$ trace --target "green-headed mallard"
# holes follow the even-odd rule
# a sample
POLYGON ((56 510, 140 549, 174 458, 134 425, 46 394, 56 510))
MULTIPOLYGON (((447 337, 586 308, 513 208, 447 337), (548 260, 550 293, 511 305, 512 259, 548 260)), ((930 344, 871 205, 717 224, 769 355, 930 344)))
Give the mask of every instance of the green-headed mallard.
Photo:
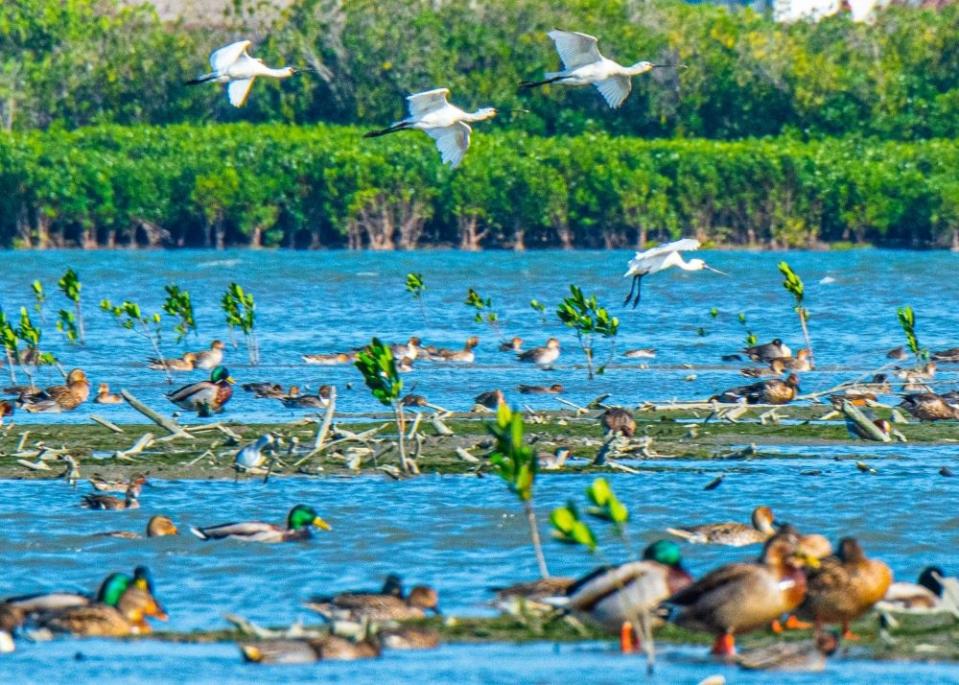
POLYGON ((717 636, 712 650, 714 654, 727 657, 735 654, 734 635, 767 627, 774 620, 798 607, 806 595, 806 577, 803 571, 804 566, 816 566, 818 561, 798 551, 799 539, 793 534, 780 534, 769 539, 758 561, 751 563, 735 563, 718 568, 669 598, 668 603, 679 608, 672 619, 676 624, 689 629, 709 632, 717 636))
POLYGON ((436 590, 428 586, 414 586, 405 597, 399 594, 379 592, 375 593, 364 593, 350 592, 337 595, 311 598, 305 605, 328 620, 374 621, 407 620, 424 618, 427 610, 439 615, 438 596, 436 590))
POLYGON ((812 641, 790 642, 781 642, 747 651, 741 654, 736 660, 739 666, 747 670, 758 670, 792 672, 817 672, 825 670, 827 657, 835 653, 839 645, 839 641, 835 633, 825 632, 816 636, 812 641))
POLYGON ((105 383, 101 383, 98 387, 98 391, 93 401, 95 404, 119 404, 124 402, 123 397, 110 391, 109 384, 105 383))
POLYGON ((195 411, 203 417, 220 411, 232 396, 232 386, 235 382, 226 367, 218 366, 213 369, 209 380, 190 384, 168 394, 167 398, 172 402, 183 409, 190 411, 195 411))
POLYGON ((232 523, 200 528, 192 527, 191 531, 198 537, 204 540, 229 538, 237 540, 268 543, 289 542, 310 539, 312 526, 330 531, 330 525, 319 516, 313 508, 299 503, 292 508, 288 514, 286 527, 257 521, 232 523))
MULTIPOLYGON (((162 515, 155 515, 149 519, 146 529, 146 538, 178 535, 178 530, 176 526, 169 517, 162 515)), ((125 539, 142 539, 142 535, 129 531, 109 531, 96 534, 97 537, 111 537, 125 539)))
POLYGON ((801 617, 813 620, 818 630, 823 623, 841 624, 844 639, 856 639, 849 629, 849 624, 881 601, 892 583, 892 572, 886 564, 877 560, 867 558, 857 540, 848 536, 840 541, 838 554, 823 559, 820 567, 809 575, 806 594, 798 613, 801 617))
POLYGON ((82 369, 73 369, 68 374, 65 385, 50 386, 39 393, 21 395, 19 400, 24 410, 33 413, 50 413, 74 410, 88 399, 90 394, 90 384, 85 373, 82 369))
POLYGON ((715 544, 739 547, 747 545, 763 543, 775 534, 773 510, 766 506, 759 506, 752 511, 752 526, 733 522, 667 528, 667 532, 688 542, 696 544, 715 544))
POLYGON ((239 643, 239 647, 246 661, 254 663, 279 664, 301 664, 324 660, 352 660, 379 657, 381 647, 375 642, 368 639, 354 641, 334 635, 327 635, 318 638, 286 639, 276 639, 239 643))

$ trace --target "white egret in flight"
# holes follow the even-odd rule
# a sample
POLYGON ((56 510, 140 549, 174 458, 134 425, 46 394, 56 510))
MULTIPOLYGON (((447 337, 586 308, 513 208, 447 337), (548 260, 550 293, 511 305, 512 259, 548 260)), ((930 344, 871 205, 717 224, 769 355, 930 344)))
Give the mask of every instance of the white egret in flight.
POLYGON ((641 61, 627 67, 602 56, 598 49, 596 37, 582 33, 553 30, 547 34, 553 41, 565 68, 558 72, 546 72, 544 80, 520 83, 520 88, 530 88, 555 83, 572 86, 595 85, 610 107, 614 109, 620 107, 631 92, 631 77, 646 73, 653 69, 675 66, 667 64, 657 64, 647 61, 641 61))
POLYGON ((625 305, 633 298, 633 309, 637 306, 640 300, 641 288, 641 280, 644 276, 656 273, 672 267, 677 267, 685 271, 697 271, 705 269, 724 275, 729 275, 707 265, 702 259, 691 259, 687 263, 679 253, 682 251, 695 250, 701 246, 699 240, 687 238, 657 246, 637 254, 628 262, 628 270, 624 276, 633 278, 631 289, 624 302, 625 305))
POLYGON ((250 40, 243 40, 223 47, 213 52, 210 57, 212 72, 187 82, 188 86, 212 82, 228 84, 227 89, 230 102, 236 107, 241 107, 245 103, 254 80, 258 76, 280 79, 285 79, 303 70, 292 66, 273 68, 266 66, 261 59, 251 57, 247 51, 251 44, 250 40))
POLYGON ((385 129, 368 132, 363 137, 376 137, 407 129, 416 129, 424 131, 434 140, 444 163, 450 164, 451 168, 456 168, 462 160, 470 144, 471 127, 467 124, 489 119, 497 115, 495 108, 488 107, 469 113, 449 103, 446 98, 450 91, 446 88, 440 88, 407 96, 409 116, 385 129))

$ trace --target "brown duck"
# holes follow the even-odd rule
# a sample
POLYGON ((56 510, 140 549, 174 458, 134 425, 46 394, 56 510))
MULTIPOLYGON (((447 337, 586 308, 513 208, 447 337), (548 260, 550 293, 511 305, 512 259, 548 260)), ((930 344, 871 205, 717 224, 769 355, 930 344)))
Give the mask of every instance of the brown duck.
POLYGON ((754 544, 763 543, 776 533, 774 526, 774 517, 771 508, 767 506, 758 506, 752 512, 752 526, 734 522, 712 524, 706 524, 673 528, 667 528, 667 532, 688 542, 696 544, 715 544, 739 547, 754 544))
POLYGON ((328 620, 379 621, 423 619, 428 610, 439 615, 438 594, 435 589, 427 586, 414 586, 405 597, 394 594, 374 593, 347 593, 329 597, 317 597, 308 601, 305 606, 320 614, 328 620))
POLYGON ((717 401, 723 403, 737 403, 744 400, 748 404, 765 404, 780 405, 789 403, 795 398, 799 390, 798 376, 791 374, 785 380, 773 379, 730 389, 711 397, 709 401, 717 401))
POLYGON ((284 639, 272 639, 255 642, 239 643, 239 647, 245 660, 253 663, 276 664, 299 664, 333 660, 342 661, 379 657, 381 648, 378 643, 368 639, 355 642, 335 635, 326 635, 318 638, 284 639))
POLYGON ((564 392, 564 385, 556 383, 549 386, 541 386, 520 384, 518 387, 519 392, 523 394, 560 394, 564 392))
POLYGON ((903 408, 916 418, 922 421, 930 421, 959 419, 959 403, 954 404, 949 402, 946 398, 935 393, 918 393, 904 396, 902 401, 898 406, 903 408))
POLYGON ((82 369, 73 369, 68 373, 66 385, 51 386, 39 393, 21 395, 20 402, 24 410, 33 413, 41 413, 67 411, 75 409, 89 398, 90 392, 90 384, 85 373, 82 369))
POLYGON ((631 412, 625 409, 617 407, 613 407, 606 410, 599 418, 603 429, 604 435, 608 436, 613 435, 621 435, 628 438, 634 437, 636 427, 635 421, 631 412))

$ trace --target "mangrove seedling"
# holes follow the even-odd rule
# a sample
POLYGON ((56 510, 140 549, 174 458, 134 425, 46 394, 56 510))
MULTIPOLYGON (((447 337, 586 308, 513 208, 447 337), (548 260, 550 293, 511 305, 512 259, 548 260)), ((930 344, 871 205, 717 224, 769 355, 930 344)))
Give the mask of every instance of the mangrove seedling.
POLYGON ((530 300, 530 307, 539 314, 540 318, 541 324, 545 326, 547 322, 547 317, 546 313, 547 309, 546 305, 534 298, 530 300))
POLYGON ((21 367, 28 377, 30 385, 34 385, 34 379, 40 366, 57 364, 56 358, 51 354, 40 351, 40 345, 42 334, 41 329, 35 326, 26 307, 21 307, 19 323, 15 331, 16 337, 25 344, 25 349, 19 360, 21 367))
POLYGON ((804 285, 802 280, 791 268, 787 262, 781 261, 778 265, 778 269, 784 278, 783 287, 794 296, 794 310, 797 314, 799 318, 803 334, 805 345, 809 352, 809 357, 811 364, 813 361, 813 350, 811 341, 808 330, 808 310, 803 306, 804 296, 804 285))
POLYGON ((489 461, 495 473, 506 482, 511 492, 515 494, 522 504, 528 523, 530 534, 540 573, 543 578, 548 578, 549 574, 540 538, 535 511, 532 504, 535 480, 538 469, 538 459, 533 449, 525 443, 523 416, 519 411, 511 410, 505 403, 499 405, 495 423, 488 423, 487 428, 496 441, 489 455, 489 461))
POLYGON ((422 297, 426 289, 426 286, 421 273, 410 272, 406 274, 405 287, 406 291, 412 296, 419 306, 424 322, 427 320, 426 313, 422 297))
POLYGON ((74 313, 66 309, 59 309, 56 325, 57 330, 62 333, 70 344, 77 344, 79 341, 79 332, 76 317, 74 313))
POLYGON ((80 344, 84 344, 85 340, 84 327, 81 305, 81 283, 77 274, 72 268, 68 268, 64 274, 58 281, 58 286, 61 291, 68 300, 73 303, 77 335, 80 344))
POLYGON ((162 305, 162 310, 177 320, 174 330, 177 343, 181 342, 191 331, 196 335, 197 331, 193 306, 189 292, 181 289, 175 284, 165 285, 166 298, 162 305))
MULTIPOLYGON (((746 337, 744 341, 746 347, 751 347, 758 344, 758 338, 752 331, 747 329, 746 337)), ((739 322, 743 327, 747 327, 747 318, 744 312, 739 312, 737 316, 739 322)))
POLYGON ((32 282, 31 287, 34 297, 34 308, 38 315, 42 323, 45 323, 45 318, 44 307, 46 300, 45 292, 41 280, 37 279, 32 282))
POLYGON ((492 300, 488 297, 484 299, 475 289, 469 287, 465 304, 475 310, 474 317, 474 321, 478 323, 485 322, 495 329, 498 329, 499 316, 493 308, 492 300))
POLYGON ((597 540, 592 530, 586 522, 581 519, 579 511, 571 499, 566 506, 555 508, 550 515, 550 522, 552 529, 552 538, 564 544, 585 546, 590 552, 595 552, 597 548, 597 540))
MULTIPOLYGON (((571 296, 565 298, 558 307, 557 316, 566 326, 574 329, 581 348, 586 358, 589 381, 594 378, 593 363, 594 358, 593 335, 599 335, 611 341, 609 360, 613 357, 615 350, 615 336, 617 335, 619 322, 617 317, 611 317, 606 309, 599 305, 595 295, 587 298, 583 294, 582 290, 574 285, 570 285, 571 296)), ((598 369, 597 373, 602 374, 605 369, 605 364, 598 369)))
POLYGON ((381 404, 392 408, 397 429, 401 469, 405 473, 418 473, 418 468, 415 462, 407 459, 405 448, 405 420, 402 405, 399 400, 403 387, 403 382, 399 375, 391 348, 375 336, 369 345, 357 353, 355 365, 363 376, 365 383, 373 395, 381 404))
POLYGON ((244 335, 247 347, 250 365, 258 365, 259 357, 258 343, 255 330, 255 303, 253 294, 245 290, 237 283, 231 282, 221 300, 221 306, 225 314, 226 322, 230 332, 230 338, 235 350, 237 345, 234 332, 238 328, 244 335))
POLYGON ((100 308, 113 316, 116 322, 123 328, 134 332, 148 341, 152 348, 154 355, 164 367, 168 383, 172 383, 173 379, 169 369, 163 361, 164 357, 160 349, 162 332, 161 317, 159 313, 148 314, 143 312, 141 308, 137 303, 126 300, 117 305, 113 305, 109 299, 103 299, 100 303, 100 308))
POLYGON ((918 361, 923 361, 928 359, 929 355, 928 350, 921 347, 916 334, 916 321, 914 312, 911 306, 906 305, 902 307, 897 308, 897 315, 899 323, 906 337, 908 346, 918 361))
POLYGON ((0 308, 0 342, 3 346, 5 356, 8 370, 12 384, 16 384, 17 380, 15 371, 16 361, 19 357, 19 341, 16 332, 4 311, 0 308))

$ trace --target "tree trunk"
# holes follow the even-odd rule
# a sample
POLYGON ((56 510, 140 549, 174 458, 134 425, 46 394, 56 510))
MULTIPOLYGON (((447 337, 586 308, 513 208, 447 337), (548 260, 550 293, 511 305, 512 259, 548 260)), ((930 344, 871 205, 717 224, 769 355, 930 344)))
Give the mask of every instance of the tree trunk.
POLYGON ((220 220, 216 223, 215 230, 215 250, 224 250, 225 246, 225 228, 222 220, 220 220))
POLYGON ((466 251, 478 251, 482 249, 481 242, 488 234, 488 230, 478 231, 478 217, 475 215, 469 215, 465 216, 459 215, 457 219, 459 239, 459 249, 466 251))
POLYGON ((525 251, 526 248, 525 243, 525 228, 517 224, 514 227, 513 243, 512 247, 514 251, 525 251))
POLYGON ((36 234, 37 243, 35 248, 43 250, 48 248, 50 243, 50 218, 41 212, 38 217, 37 223, 36 234))
POLYGON ((955 252, 959 252, 959 228, 954 228, 952 234, 952 240, 951 251, 955 252))
POLYGON ((647 225, 643 224, 639 226, 638 233, 638 240, 637 249, 641 251, 645 250, 648 239, 648 231, 646 226, 647 225))
POLYGON ((261 226, 257 226, 252 229, 249 244, 250 249, 258 249, 262 247, 262 234, 263 232, 261 226))

